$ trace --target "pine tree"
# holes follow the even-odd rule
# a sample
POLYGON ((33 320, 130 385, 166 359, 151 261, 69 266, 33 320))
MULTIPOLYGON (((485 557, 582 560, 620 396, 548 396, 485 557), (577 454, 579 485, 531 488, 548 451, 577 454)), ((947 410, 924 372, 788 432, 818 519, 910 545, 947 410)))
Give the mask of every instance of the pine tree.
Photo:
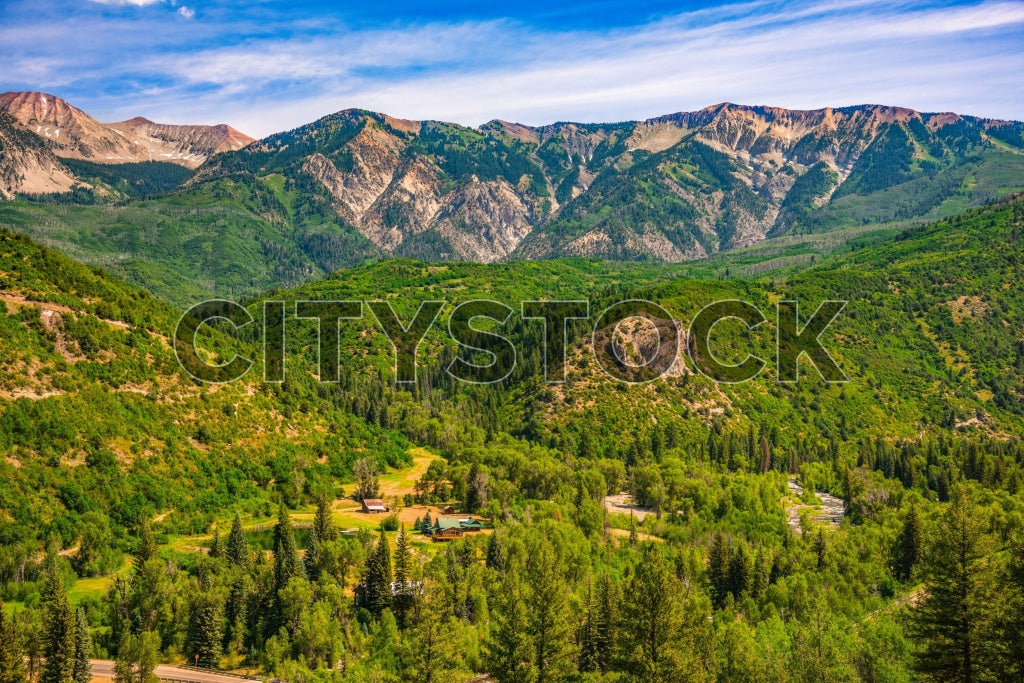
POLYGON ((272 598, 273 608, 272 613, 266 623, 266 633, 268 637, 277 634, 280 627, 284 625, 285 618, 281 594, 292 578, 305 576, 304 566, 297 552, 293 529, 286 509, 282 501, 279 507, 277 523, 274 528, 274 562, 272 598))
POLYGON ((396 544, 394 554, 394 581, 403 587, 412 579, 412 553, 408 541, 404 523, 400 527, 396 537, 396 544))
POLYGON ((918 565, 922 556, 923 538, 922 523, 914 505, 912 505, 906 516, 900 536, 894 554, 895 559, 894 566, 894 574, 897 579, 904 582, 910 579, 914 567, 918 565))
POLYGON ((629 543, 632 548, 636 548, 638 543, 638 535, 635 517, 631 511, 630 517, 629 534, 629 543))
POLYGON ((282 502, 279 507, 277 523, 274 528, 273 550, 274 558, 274 587, 275 593, 285 587, 290 579, 294 577, 305 576, 302 561, 297 552, 293 529, 287 510, 282 502))
POLYGON ((586 600, 584 607, 584 617, 577 634, 577 640, 580 645, 579 670, 585 673, 598 671, 601 652, 598 631, 598 617, 597 600, 594 593, 592 584, 588 580, 586 600))
POLYGON ((316 581, 320 576, 323 570, 323 551, 324 545, 335 540, 337 536, 336 530, 333 525, 330 503, 326 496, 320 496, 317 501, 317 507, 307 547, 306 563, 311 581, 316 581))
POLYGON ((924 586, 923 597, 911 613, 910 633, 921 645, 915 666, 919 671, 937 680, 970 682, 983 679, 985 651, 996 649, 986 647, 985 641, 987 597, 985 591, 990 565, 983 560, 992 542, 985 534, 985 520, 972 505, 965 489, 960 485, 952 491, 949 505, 921 565, 924 586))
POLYGON ((492 600, 490 633, 484 648, 484 661, 487 672, 503 683, 533 683, 535 675, 533 644, 528 633, 527 607, 524 599, 522 583, 514 566, 507 571, 492 600))
POLYGON ((468 471, 466 482, 466 495, 462 507, 464 512, 468 514, 472 514, 478 511, 480 503, 477 487, 477 480, 479 473, 479 469, 477 464, 473 463, 468 471))
POLYGON ((249 558, 249 550, 240 516, 236 513, 233 520, 231 529, 226 544, 226 557, 233 565, 245 568, 248 564, 249 558))
POLYGON ((194 595, 191 601, 186 632, 185 649, 189 662, 203 668, 217 668, 221 652, 222 638, 221 603, 213 593, 201 592, 194 595))
POLYGON ((219 528, 215 528, 213 537, 209 551, 209 557, 216 559, 222 557, 224 553, 219 532, 219 528))
POLYGON ((44 594, 43 636, 45 661, 40 679, 41 683, 71 683, 74 672, 74 659, 76 639, 76 628, 75 617, 72 611, 58 563, 54 559, 49 561, 44 594))
POLYGON ((731 555, 728 540, 719 530, 714 536, 709 550, 708 573, 711 584, 711 595, 715 607, 720 609, 724 606, 726 597, 729 593, 729 566, 731 555))
POLYGON ((1024 681, 1024 538, 1016 538, 1010 542, 1007 562, 1002 574, 999 578, 999 584, 1002 588, 995 635, 1003 642, 999 652, 998 668, 1002 671, 1005 680, 1020 682, 1024 681))
POLYGON ((400 621, 404 623, 408 610, 413 606, 414 594, 409 585, 413 579, 413 559, 404 524, 402 524, 396 536, 396 544, 394 552, 394 580, 398 588, 398 593, 393 598, 393 608, 400 621))
POLYGON ((567 675, 572 654, 570 640, 571 629, 568 619, 567 593, 568 589, 560 574, 560 569, 549 542, 542 539, 532 553, 526 574, 529 603, 529 621, 528 632, 533 642, 534 660, 538 683, 561 680, 567 675))
POLYGON ((144 515, 140 521, 136 551, 134 557, 134 565, 137 571, 147 562, 157 556, 157 546, 152 531, 148 516, 144 515))
POLYGON ((619 607, 620 597, 617 584, 613 582, 609 574, 604 573, 598 585, 596 618, 597 668, 603 673, 608 671, 611 667, 613 659, 613 653, 618 644, 619 607))
POLYGON ((322 542, 329 542, 335 540, 337 535, 331 514, 331 507, 330 502, 326 496, 320 496, 317 501, 316 513, 314 518, 313 527, 322 542))
POLYGON ((729 592, 733 595, 734 599, 739 600, 743 594, 749 588, 749 559, 744 545, 739 544, 735 550, 729 562, 727 583, 729 592))
POLYGON ((81 607, 76 612, 75 643, 75 655, 72 678, 73 683, 92 683, 92 668, 89 660, 92 654, 92 644, 89 631, 89 627, 85 612, 81 607))
POLYGON ((0 683, 23 683, 27 680, 22 645, 23 638, 14 615, 6 616, 2 603, 0 603, 0 683))
POLYGON ((504 571, 507 561, 507 555, 504 543, 498 533, 496 532, 490 535, 488 541, 486 557, 486 566, 499 572, 504 571))
POLYGON ((418 610, 418 616, 411 629, 413 661, 413 675, 409 679, 424 683, 449 680, 448 674, 458 661, 457 632, 454 621, 445 608, 445 597, 441 588, 428 584, 418 610))
POLYGON ((393 578, 391 564, 391 550, 385 533, 382 529, 377 543, 373 551, 368 555, 364 585, 364 591, 367 609, 378 616, 386 609, 390 607, 392 602, 392 596, 390 586, 393 578))
POLYGON ((239 576, 232 583, 226 601, 224 613, 224 636, 221 644, 226 650, 234 644, 242 645, 247 613, 247 577, 239 576))
POLYGON ((769 584, 770 574, 770 564, 767 559, 767 556, 763 548, 758 550, 755 559, 751 584, 751 595, 756 599, 760 599, 763 595, 769 584))
POLYGON ((315 523, 310 531, 304 560, 308 576, 311 582, 316 582, 320 577, 323 561, 323 542, 320 536, 320 531, 315 523))
POLYGON ((824 569, 826 565, 826 548, 827 548, 823 530, 819 529, 814 541, 814 550, 816 558, 816 566, 818 570, 824 569))
POLYGON ((674 645, 682 625, 682 607, 678 583, 659 546, 649 544, 644 546, 626 590, 629 616, 624 622, 626 651, 628 655, 628 667, 639 679, 647 681, 675 680, 671 673, 677 668, 673 660, 678 654, 674 645))

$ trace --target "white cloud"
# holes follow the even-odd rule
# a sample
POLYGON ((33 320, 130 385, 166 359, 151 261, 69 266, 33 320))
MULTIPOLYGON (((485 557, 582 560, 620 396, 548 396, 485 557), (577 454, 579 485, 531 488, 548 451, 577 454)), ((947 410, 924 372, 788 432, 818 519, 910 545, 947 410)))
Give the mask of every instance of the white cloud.
POLYGON ((90 0, 94 3, 108 5, 131 6, 141 7, 165 2, 167 0, 90 0))
POLYGON ((195 16, 195 11, 189 7, 185 6, 181 6, 177 11, 178 14, 187 19, 193 19, 195 16))
MULTIPOLYGON (((826 0, 783 5, 767 0, 678 14, 638 27, 598 31, 542 30, 508 21, 421 24, 355 31, 326 19, 320 24, 297 21, 289 25, 216 23, 208 18, 186 31, 163 31, 155 18, 134 25, 108 24, 109 33, 125 36, 118 44, 82 43, 83 26, 40 22, 38 31, 0 29, 0 42, 27 53, 41 34, 53 45, 82 45, 75 62, 49 68, 51 81, 68 82, 91 94, 91 83, 117 83, 119 92, 92 109, 89 100, 72 101, 112 120, 137 114, 177 122, 228 122, 250 134, 262 135, 300 125, 343 107, 364 107, 407 118, 445 119, 474 125, 498 117, 535 124, 567 119, 597 121, 636 119, 728 101, 802 108, 878 103, 1008 118, 1024 118, 1024 93, 1017 82, 1024 71, 1024 3, 994 0, 970 6, 927 6, 871 0, 826 0), (225 45, 219 39, 230 34, 235 44, 225 45), (125 61, 122 51, 142 56, 125 61), (138 82, 135 93, 124 85, 138 82)), ((14 52, 8 63, 29 63, 25 56, 14 52)))

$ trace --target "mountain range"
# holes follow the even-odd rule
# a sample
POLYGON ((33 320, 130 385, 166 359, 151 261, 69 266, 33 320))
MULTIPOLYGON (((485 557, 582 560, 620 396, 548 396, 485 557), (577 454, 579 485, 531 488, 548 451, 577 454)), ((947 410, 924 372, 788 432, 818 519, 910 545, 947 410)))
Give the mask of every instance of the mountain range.
POLYGON ((102 123, 59 97, 37 92, 7 92, 0 95, 0 109, 6 116, 0 117, 0 137, 5 151, 18 149, 17 139, 10 134, 12 128, 34 134, 45 141, 45 148, 27 156, 22 154, 4 160, 2 166, 3 192, 40 193, 67 191, 78 181, 62 161, 70 159, 106 164, 164 161, 195 169, 213 154, 242 148, 254 140, 225 124, 211 126, 158 124, 141 117, 115 123, 102 123))
POLYGON ((255 142, 228 126, 166 126, 139 119, 105 125, 59 99, 35 92, 0 95, 0 173, 8 194, 45 194, 0 209, 0 221, 88 262, 101 264, 166 297, 169 278, 191 283, 189 294, 252 293, 269 287, 294 285, 373 258, 392 256, 477 262, 574 257, 675 262, 696 259, 782 237, 936 219, 1024 190, 1024 127, 1021 123, 873 105, 803 111, 725 104, 639 121, 604 124, 558 123, 538 128, 496 120, 475 128, 437 121, 410 121, 358 109, 345 110, 255 142))

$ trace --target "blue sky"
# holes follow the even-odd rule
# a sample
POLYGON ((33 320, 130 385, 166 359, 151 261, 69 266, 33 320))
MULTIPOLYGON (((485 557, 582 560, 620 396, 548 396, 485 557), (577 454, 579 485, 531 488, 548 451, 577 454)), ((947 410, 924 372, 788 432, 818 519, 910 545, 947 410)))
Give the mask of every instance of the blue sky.
POLYGON ((705 3, 605 0, 552 9, 552 2, 306 2, 199 0, 0 0, 0 90, 42 90, 64 98, 104 121, 140 115, 167 123, 228 123, 256 137, 291 128, 346 107, 363 107, 407 118, 433 118, 475 125, 497 118, 537 125, 561 120, 618 121, 696 109, 723 101, 802 108, 874 103, 1024 120, 1024 1, 914 2, 867 0, 705 3))

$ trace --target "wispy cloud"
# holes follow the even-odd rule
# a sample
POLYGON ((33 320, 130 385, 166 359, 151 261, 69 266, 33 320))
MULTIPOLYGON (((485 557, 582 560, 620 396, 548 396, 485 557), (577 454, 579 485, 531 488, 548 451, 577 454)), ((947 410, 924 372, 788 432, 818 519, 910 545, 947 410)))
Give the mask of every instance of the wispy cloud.
MULTIPOLYGON (((1024 118, 1024 97, 1018 75, 1024 72, 1024 3, 994 1, 968 5, 895 4, 876 0, 828 0, 784 5, 761 0, 664 16, 641 25, 582 30, 541 28, 516 19, 413 22, 359 30, 332 16, 305 15, 275 22, 262 17, 212 12, 172 32, 160 12, 146 17, 87 16, 33 26, 31 16, 0 30, 0 61, 16 68, 6 71, 13 87, 54 87, 80 105, 115 118, 137 114, 177 121, 227 121, 255 135, 293 127, 340 108, 358 105, 409 118, 439 118, 474 124, 496 117, 538 124, 555 120, 621 120, 701 107, 724 100, 805 108, 872 102, 1013 118, 1024 118), (119 41, 83 40, 86 31, 111 31, 119 41)), ((192 19, 193 11, 183 6, 171 10, 192 19)))
POLYGON ((166 0, 89 0, 97 4, 127 6, 134 6, 141 7, 166 2, 166 0))

